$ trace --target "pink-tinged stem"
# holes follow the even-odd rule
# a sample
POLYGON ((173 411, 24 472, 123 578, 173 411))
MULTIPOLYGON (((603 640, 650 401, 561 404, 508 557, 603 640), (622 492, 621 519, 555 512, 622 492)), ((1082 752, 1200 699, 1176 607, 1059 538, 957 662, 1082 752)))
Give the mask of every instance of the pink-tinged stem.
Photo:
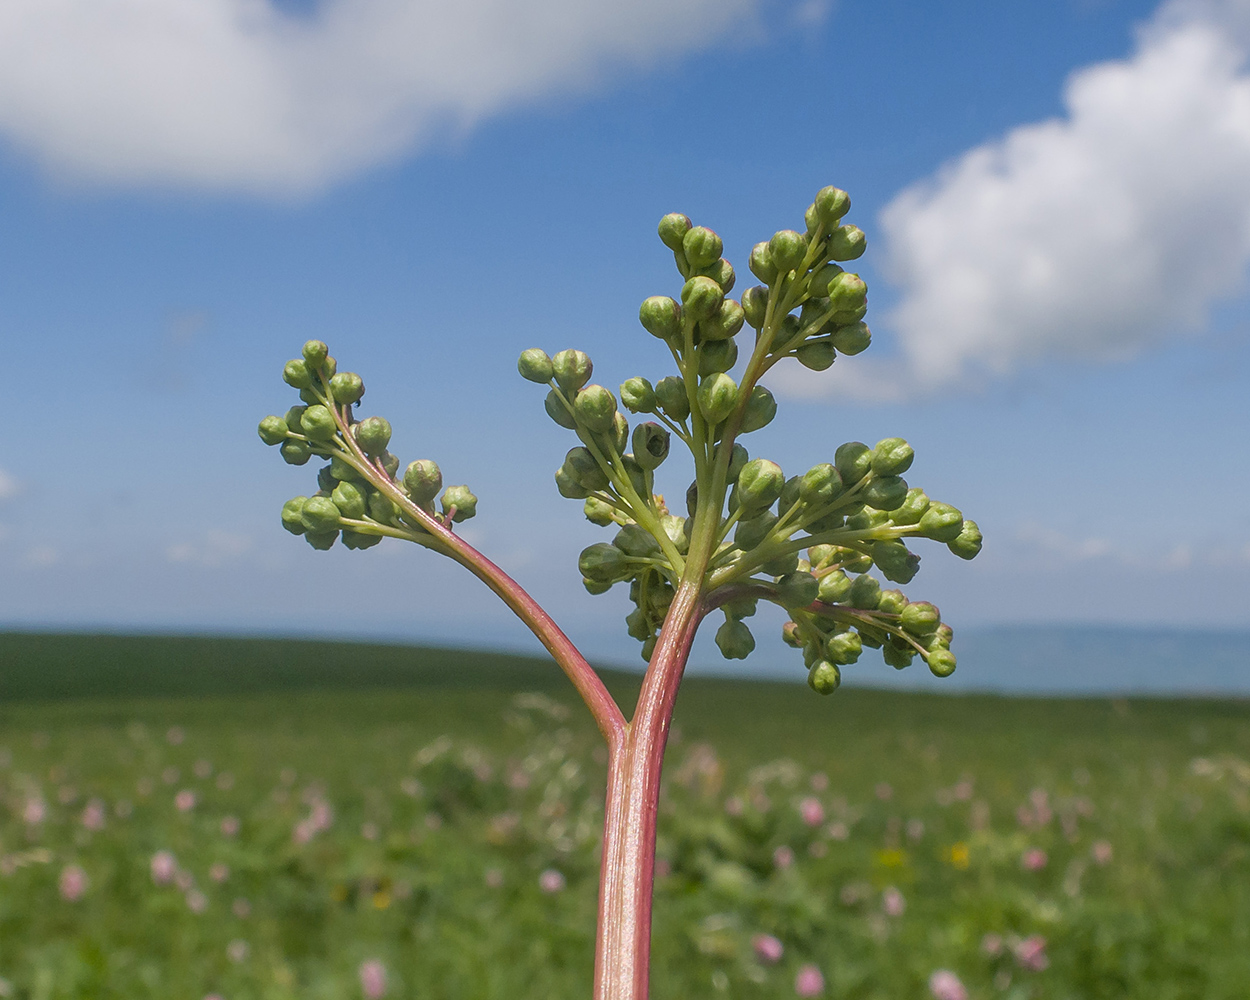
POLYGON ((644 680, 633 720, 623 745, 610 749, 596 951, 594 1000, 647 1000, 657 818, 662 764, 676 696, 698 625, 705 611, 699 601, 699 585, 687 582, 677 591, 644 680))

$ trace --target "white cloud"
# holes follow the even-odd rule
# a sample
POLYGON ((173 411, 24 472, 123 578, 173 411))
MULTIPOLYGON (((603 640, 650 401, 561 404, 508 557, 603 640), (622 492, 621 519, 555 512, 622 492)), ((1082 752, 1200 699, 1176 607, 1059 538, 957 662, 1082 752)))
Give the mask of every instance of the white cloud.
MULTIPOLYGON (((649 68, 742 31, 764 3, 796 0, 468 0, 325 0, 307 18, 284 13, 265 0, 5 0, 0 5, 0 133, 59 172, 96 181, 228 189, 283 195, 312 191, 361 169, 399 156, 448 132, 461 131, 494 112, 542 97, 596 85, 620 69, 649 68)), ((810 2, 799 8, 810 17, 824 8, 810 2)))
POLYGON ((207 532, 201 539, 170 544, 165 551, 166 558, 172 563, 189 564, 207 568, 215 568, 237 560, 252 549, 252 538, 248 536, 217 530, 207 532))
MULTIPOLYGON (((1166 3, 1140 31, 1132 57, 1085 67, 1071 76, 1064 91, 1065 117, 1022 126, 964 154, 928 179, 899 193, 881 214, 887 276, 902 289, 901 300, 883 323, 899 335, 902 364, 855 360, 855 379, 833 379, 839 394, 881 399, 978 383, 1042 360, 1114 361, 1203 327, 1210 305, 1243 289, 1250 254, 1250 77, 1245 70, 1250 43, 1250 1, 1166 3)), ((812 395, 815 386, 787 372, 790 387, 812 395)))
POLYGON ((4 470, 0 468, 0 501, 4 501, 12 498, 18 495, 21 490, 21 483, 4 470))

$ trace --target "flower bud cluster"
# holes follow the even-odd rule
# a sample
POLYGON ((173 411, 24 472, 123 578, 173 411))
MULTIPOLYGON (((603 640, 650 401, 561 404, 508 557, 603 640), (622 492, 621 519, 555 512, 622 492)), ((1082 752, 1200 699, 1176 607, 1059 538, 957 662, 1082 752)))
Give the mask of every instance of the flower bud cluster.
POLYGON ((435 462, 425 460, 412 462, 400 476, 400 460, 388 450, 393 430, 385 418, 374 416, 358 419, 353 411, 366 391, 361 377, 354 373, 337 371, 337 364, 322 341, 307 341, 300 358, 287 362, 282 379, 299 391, 302 403, 289 409, 283 416, 270 415, 259 422, 258 433, 265 445, 277 446, 287 464, 305 465, 314 457, 330 460, 317 474, 318 490, 310 496, 293 497, 282 506, 281 524, 319 550, 330 549, 340 537, 348 549, 367 549, 389 534, 402 537, 425 533, 428 529, 403 506, 405 500, 443 524, 465 520, 475 515, 477 499, 466 486, 450 486, 441 492, 441 513, 435 512, 434 501, 442 488, 442 474, 435 462))

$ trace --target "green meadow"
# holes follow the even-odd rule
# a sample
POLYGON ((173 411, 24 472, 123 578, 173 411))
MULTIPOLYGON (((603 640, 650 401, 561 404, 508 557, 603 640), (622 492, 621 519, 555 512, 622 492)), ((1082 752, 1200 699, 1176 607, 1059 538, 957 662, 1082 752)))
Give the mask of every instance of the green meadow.
MULTIPOLYGON (((604 757, 597 733, 559 671, 541 660, 439 649, 274 640, 57 636, 0 633, 0 997, 148 1000, 324 998, 587 998, 590 988, 604 757)), ((655 998, 794 997, 800 971, 815 966, 825 998, 929 998, 932 974, 949 969, 976 998, 1243 998, 1250 994, 1250 702, 1201 700, 1046 700, 845 690, 824 699, 797 685, 689 678, 682 690, 668 753, 658 848, 653 984, 655 998)), ((613 673, 609 686, 629 703, 640 679, 613 673)))

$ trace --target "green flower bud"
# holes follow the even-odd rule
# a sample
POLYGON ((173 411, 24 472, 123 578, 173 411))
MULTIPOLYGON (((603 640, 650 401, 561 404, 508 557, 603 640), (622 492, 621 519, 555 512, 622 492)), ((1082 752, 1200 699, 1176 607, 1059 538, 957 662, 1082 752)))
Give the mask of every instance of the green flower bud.
POLYGON ((555 473, 555 480, 559 494, 568 499, 588 499, 589 491, 582 487, 573 477, 566 467, 562 466, 555 473))
POLYGON ((841 674, 839 667, 825 660, 818 660, 811 665, 808 676, 808 684, 816 692, 823 695, 830 695, 840 686, 841 674))
POLYGON ((443 482, 441 471, 436 463, 430 460, 420 460, 410 463, 404 473, 403 484, 405 489, 416 504, 420 505, 432 502, 439 492, 443 482))
POLYGON ((814 200, 814 207, 819 221, 827 227, 834 225, 850 210, 850 194, 834 186, 828 186, 821 189, 817 194, 814 200))
POLYGON ((819 583, 810 572, 791 572, 779 578, 776 582, 776 598, 783 608, 792 610, 806 607, 817 599, 819 583))
POLYGON ((321 366, 321 373, 323 378, 330 379, 337 373, 337 360, 332 356, 327 356, 321 366))
POLYGON ((825 644, 825 652, 829 660, 835 664, 844 665, 851 664, 857 661, 862 652, 863 647, 861 637, 854 631, 849 630, 835 633, 829 637, 825 644))
POLYGON ((779 520, 777 516, 770 511, 765 511, 761 514, 739 521, 735 529, 734 541, 736 546, 743 551, 749 551, 757 547, 765 540, 775 527, 779 520))
POLYGON ((935 676, 942 678, 950 676, 956 668, 956 657, 948 650, 939 650, 928 653, 927 662, 930 670, 935 676))
POLYGON ((784 473, 777 464, 765 459, 755 459, 746 463, 738 476, 737 483, 739 494, 739 502, 745 511, 763 510, 771 506, 780 496, 785 483, 784 473))
POLYGON ((742 296, 741 301, 745 322, 753 328, 759 331, 763 326, 767 315, 768 289, 764 286, 753 286, 745 291, 742 296))
POLYGON ((264 443, 271 446, 279 444, 286 440, 289 429, 284 419, 271 415, 264 418, 258 426, 258 434, 264 443))
POLYGON ((802 477, 799 483, 799 497, 810 506, 819 506, 830 502, 843 491, 842 480, 836 468, 831 463, 821 463, 808 470, 802 477))
POLYGON ((311 534, 326 533, 337 530, 340 518, 340 512, 336 504, 328 497, 315 496, 305 501, 300 512, 301 520, 306 532, 311 534))
POLYGON ((850 487, 857 483, 871 471, 873 451, 861 442, 849 442, 840 446, 835 453, 835 465, 845 486, 850 487))
POLYGON ((762 242, 755 245, 749 257, 749 268, 755 276, 767 285, 771 285, 778 275, 778 268, 772 259, 768 242, 762 242))
POLYGON ((695 226, 687 231, 683 237, 681 247, 691 267, 698 269, 707 267, 719 259, 723 250, 723 242, 715 232, 705 227, 695 226))
POLYGON ((685 314, 695 321, 705 320, 717 313, 723 301, 724 293, 720 286, 709 278, 698 276, 690 278, 681 290, 682 307, 685 314))
POLYGON ((441 501, 442 510, 445 515, 454 508, 455 512, 452 517, 453 522, 458 523, 471 518, 475 515, 478 499, 469 489, 466 485, 449 486, 444 492, 441 501))
POLYGON ((303 432, 309 439, 319 442, 328 441, 334 437, 337 432, 337 426, 333 416, 327 407, 320 404, 307 407, 302 416, 300 425, 303 432))
POLYGON ((724 299, 716 313, 701 323, 699 328, 704 341, 723 341, 736 335, 741 329, 745 320, 745 313, 740 303, 732 299, 724 299))
POLYGON ((822 659, 823 653, 823 640, 813 642, 809 637, 802 645, 803 659, 804 665, 810 669, 818 661, 822 659))
POLYGON ((686 492, 685 498, 687 510, 689 515, 693 516, 697 508, 698 494, 698 490, 697 481, 691 483, 686 492))
POLYGON ((915 652, 913 648, 900 646, 891 641, 882 645, 883 660, 888 665, 898 669, 904 669, 909 666, 914 658, 915 652))
POLYGON ((299 389, 299 397, 304 404, 309 405, 319 404, 320 400, 316 390, 311 387, 299 389))
POLYGON ((727 471, 727 482, 736 483, 742 469, 749 460, 749 455, 747 449, 740 444, 735 443, 731 452, 730 459, 727 471))
POLYGON ((305 540, 315 549, 324 551, 330 549, 334 544, 338 537, 338 530, 326 532, 306 532, 304 536, 305 540))
POLYGON ((653 635, 643 642, 641 650, 641 656, 644 661, 649 663, 658 642, 657 636, 653 635))
POLYGON ((729 602, 722 606, 722 609, 727 616, 735 620, 741 620, 755 615, 758 609, 758 599, 752 598, 741 598, 734 601, 729 602))
POLYGON ((296 440, 288 440, 281 445, 280 452, 285 462, 292 465, 301 466, 307 463, 312 455, 311 448, 305 442, 296 440))
POLYGON ((738 352, 737 344, 732 340, 709 341, 702 345, 699 352, 699 367, 698 372, 701 377, 705 377, 721 372, 727 372, 736 363, 738 352))
POLYGON ((606 444, 606 450, 621 454, 627 446, 629 439, 629 425, 625 417, 619 411, 614 413, 612 428, 604 434, 604 440, 606 444))
POLYGON ((731 377, 723 373, 717 373, 701 380, 697 393, 698 404, 706 421, 714 426, 723 421, 733 410, 737 402, 737 385, 731 377))
POLYGON ((973 521, 965 519, 957 537, 948 543, 949 550, 958 557, 968 560, 973 559, 982 549, 982 534, 977 524, 973 521))
POLYGON ((857 309, 865 304, 867 295, 867 288, 866 284, 859 275, 845 271, 831 279, 828 288, 828 293, 831 307, 837 312, 857 309))
POLYGON ((343 372, 335 375, 330 381, 330 391, 335 401, 340 404, 351 404, 356 402, 364 395, 364 387, 363 382, 357 373, 343 372))
POLYGON ((348 482, 340 482, 332 493, 330 498, 339 511, 342 517, 357 520, 363 518, 365 514, 367 503, 365 491, 355 484, 348 482))
POLYGON ((848 596, 850 606, 857 609, 866 610, 874 610, 877 606, 880 599, 881 590, 879 582, 875 578, 865 575, 860 575, 853 580, 848 596))
POLYGON ((799 571, 800 560, 796 551, 775 558, 761 565, 760 572, 775 577, 782 577, 799 571))
POLYGON ((585 490, 591 492, 606 489, 609 484, 609 477, 600 467, 593 455, 587 448, 579 446, 571 449, 567 452, 562 466, 570 478, 585 490))
POLYGON ((310 371, 314 371, 320 368, 325 362, 328 356, 328 347, 323 341, 313 339, 306 342, 302 350, 303 358, 310 371))
POLYGON ((725 659, 745 659, 755 648, 755 641, 749 627, 742 622, 730 619, 725 621, 715 634, 715 641, 725 659))
POLYGON ((564 350, 556 354, 552 359, 554 379, 567 396, 588 383, 593 370, 593 365, 590 358, 583 352, 576 350, 564 350))
POLYGON ((867 303, 855 309, 841 310, 833 313, 826 324, 827 328, 839 328, 859 323, 867 313, 867 303))
POLYGON ((651 470, 656 468, 668 457, 670 446, 670 431, 657 423, 648 421, 640 424, 634 429, 632 440, 633 453, 636 460, 643 469, 651 470))
POLYGON ((396 476, 399 466, 399 458, 391 452, 385 451, 380 457, 382 467, 389 477, 393 480, 396 476))
POLYGON ((885 577, 890 581, 903 584, 909 583, 915 576, 919 569, 920 557, 909 551, 901 541, 894 540, 874 543, 871 550, 872 558, 885 577))
POLYGON ((855 513, 846 518, 846 528, 853 531, 861 531, 882 526, 888 523, 890 519, 887 513, 874 508, 861 506, 855 513))
POLYGON ((880 511, 892 511, 901 506, 907 498, 908 485, 901 477, 893 475, 875 477, 861 492, 860 497, 864 503, 880 511))
POLYGON ((588 547, 581 552, 578 563, 579 569, 585 578, 598 582, 613 582, 621 578, 622 574, 628 571, 623 552, 610 543, 602 542, 588 547))
POLYGON ((570 411, 556 389, 551 389, 545 398, 544 405, 546 412, 559 426, 573 430, 577 427, 576 419, 570 411))
POLYGON ((852 585, 851 581, 842 569, 820 576, 817 599, 828 604, 836 604, 846 600, 850 593, 852 585))
POLYGON ((374 492, 369 495, 368 502, 368 508, 369 516, 374 520, 384 524, 392 524, 398 516, 399 511, 395 504, 386 496, 379 492, 374 492))
POLYGON ((382 536, 367 533, 345 530, 342 533, 342 540, 345 548, 356 550, 364 550, 379 544, 382 540, 382 536))
POLYGON ((795 355, 800 364, 811 370, 818 371, 825 371, 836 361, 836 352, 831 342, 824 340, 820 340, 804 344, 796 350, 795 355))
POLYGON ((908 604, 900 613, 900 624, 907 632, 920 637, 933 635, 941 624, 941 618, 939 609, 929 602, 920 601, 908 604))
POLYGON ((517 366, 519 372, 523 378, 536 383, 543 384, 550 382, 553 376, 553 364, 551 359, 543 350, 536 348, 524 350, 519 357, 517 366))
POLYGON ((336 456, 331 459, 330 465, 328 468, 330 475, 335 481, 345 481, 356 480, 361 477, 350 464, 336 456))
POLYGON ((638 641, 644 641, 654 634, 654 629, 645 610, 641 608, 636 608, 626 616, 627 634, 638 641))
POLYGON ((675 300, 666 296, 653 296, 644 300, 640 307, 639 316, 642 326, 652 335, 665 340, 675 340, 680 336, 682 329, 682 309, 675 300))
POLYGON ((932 501, 918 523, 920 533, 929 538, 941 542, 953 542, 963 531, 964 520, 960 511, 952 506, 932 501))
POLYGON ((788 620, 783 624, 782 631, 782 639, 784 643, 792 648, 799 648, 801 644, 798 624, 792 620, 788 620))
POLYGON ((591 385, 578 392, 572 403, 578 419, 593 433, 606 433, 612 429, 617 408, 615 397, 608 389, 599 385, 591 385))
POLYGON ((909 469, 914 459, 914 450, 905 440, 896 437, 883 439, 876 444, 872 460, 872 471, 879 476, 900 476, 909 469))
POLYGON ((908 600, 901 590, 891 589, 882 592, 881 599, 877 610, 882 613, 898 615, 908 606, 908 600))
POLYGON ((701 274, 714 280, 727 295, 736 282, 736 275, 732 264, 723 257, 708 267, 699 269, 701 274))
POLYGON ((866 349, 871 343, 871 333, 867 325, 861 322, 857 322, 838 327, 832 332, 831 341, 837 351, 848 356, 857 355, 866 349))
POLYGON ((828 544, 821 544, 808 548, 809 563, 816 569, 822 569, 834 563, 837 550, 835 546, 828 544))
POLYGON ((927 651, 931 652, 941 649, 949 649, 953 638, 953 631, 949 625, 945 624, 940 624, 929 639, 926 645, 927 651))
POLYGON ((660 221, 658 228, 658 233, 663 243, 672 250, 680 252, 683 248, 684 237, 692 228, 691 220, 682 213, 671 213, 664 216, 660 221))
POLYGON ((827 299, 831 282, 839 275, 843 273, 843 268, 833 263, 826 263, 813 273, 808 285, 809 293, 813 299, 822 300, 822 306, 825 311, 830 307, 827 299))
POLYGON ((392 434, 392 427, 386 419, 374 415, 354 425, 353 429, 357 442, 366 455, 375 458, 379 457, 387 450, 392 434))
POLYGON ((282 378, 289 385, 298 389, 306 389, 312 386, 312 375, 305 361, 301 359, 294 359, 287 362, 283 369, 282 378))
POLYGON ((613 540, 612 544, 628 556, 643 558, 658 555, 661 551, 659 542, 645 529, 636 524, 627 524, 619 530, 613 540))
POLYGON ((930 503, 928 496, 919 488, 910 488, 902 505, 901 505, 891 513, 891 519, 897 526, 908 526, 918 524, 930 503))
POLYGON ((810 238, 816 231, 820 225, 820 221, 817 213, 816 206, 813 204, 808 206, 804 213, 804 220, 806 228, 806 233, 810 238))
POLYGON ((302 429, 301 422, 303 413, 307 410, 307 405, 299 405, 289 408, 283 418, 289 431, 296 433, 302 433, 302 429))
POLYGON ((783 230, 774 234, 768 243, 769 254, 773 264, 781 275, 801 267, 807 251, 807 239, 804 235, 792 230, 783 230))
POLYGON ((789 509, 799 502, 800 496, 801 477, 796 475, 787 479, 783 487, 779 500, 779 510, 784 511, 789 509))
POLYGON ((765 427, 774 419, 777 411, 777 404, 775 399, 768 389, 760 385, 755 385, 744 409, 740 431, 745 434, 765 427))
POLYGON ((783 318, 774 343, 774 352, 779 352, 797 346, 803 339, 800 318, 792 314, 788 314, 783 318))
POLYGON ((306 529, 301 516, 303 507, 309 498, 303 496, 299 496, 287 501, 283 506, 281 513, 281 521, 284 528, 293 534, 303 534, 306 529))
POLYGON ((633 413, 653 413, 657 405, 656 395, 653 387, 647 379, 640 377, 632 377, 620 385, 620 396, 622 404, 633 413))
POLYGON ((599 582, 583 578, 582 583, 587 592, 593 596, 597 596, 607 592, 613 584, 609 581, 599 582))
POLYGON ((663 412, 673 420, 679 422, 686 419, 690 412, 688 398, 684 381, 676 376, 667 376, 656 383, 655 390, 656 399, 663 412))
POLYGON ((611 505, 595 497, 587 497, 583 509, 585 517, 593 524, 604 527, 614 523, 614 510, 611 505))
POLYGON ((688 551, 689 541, 688 530, 690 526, 685 518, 671 514, 661 517, 661 524, 666 534, 680 553, 684 555, 688 551))
POLYGON ((856 259, 862 255, 866 249, 866 239, 862 230, 852 225, 845 225, 831 232, 826 250, 827 255, 834 261, 848 261, 856 259))

